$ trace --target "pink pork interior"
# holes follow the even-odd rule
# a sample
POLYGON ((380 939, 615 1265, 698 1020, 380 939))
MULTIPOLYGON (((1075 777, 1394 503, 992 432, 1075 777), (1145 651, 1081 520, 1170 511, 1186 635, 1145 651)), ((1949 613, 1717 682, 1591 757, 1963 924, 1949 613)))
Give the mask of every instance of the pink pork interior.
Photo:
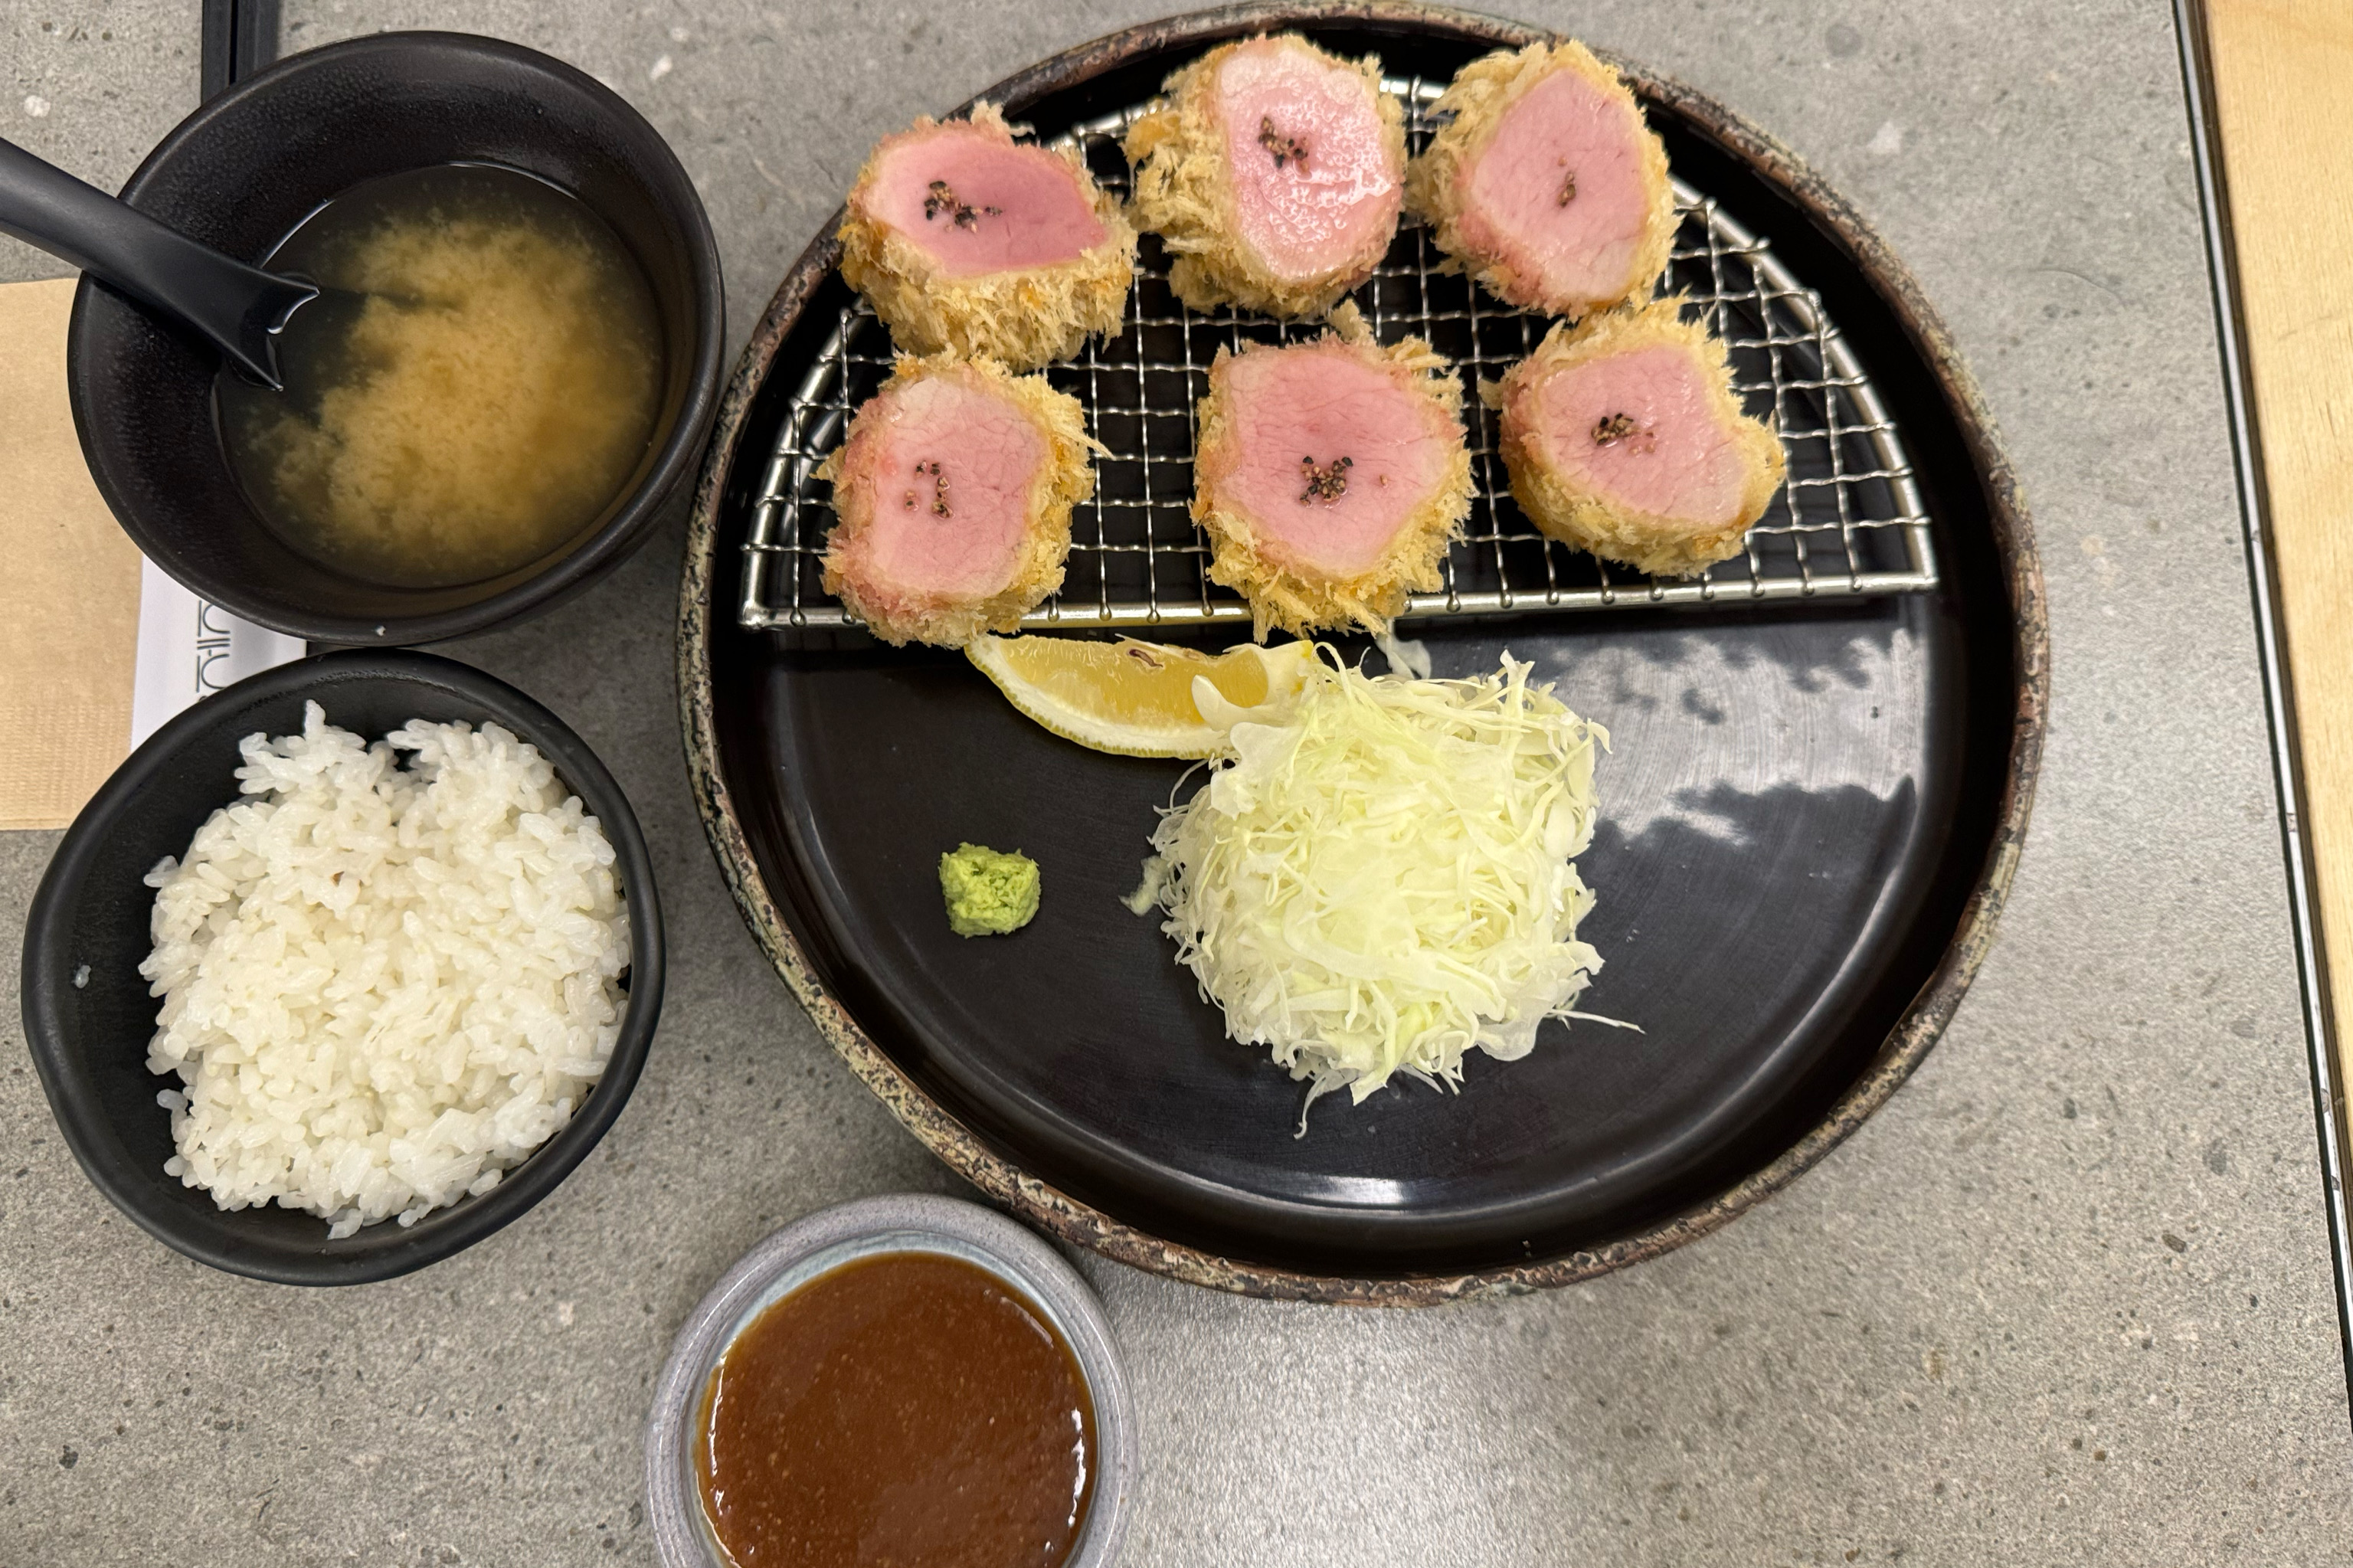
POLYGON ((1688 523, 1694 533, 1722 527, 1737 519, 1746 471, 1741 455, 1711 408, 1706 388, 1715 373, 1688 352, 1665 344, 1652 344, 1556 371, 1520 394, 1521 411, 1553 464, 1626 507, 1688 523), (1595 440, 1597 427, 1623 414, 1630 432, 1607 445, 1595 440))
POLYGON ((987 597, 1007 588, 1016 571, 1034 484, 1046 454, 1044 440, 1024 411, 987 385, 947 375, 889 387, 860 416, 861 426, 845 458, 846 471, 837 487, 836 508, 847 516, 860 502, 871 510, 871 524, 837 555, 835 565, 868 599, 897 606, 987 597), (934 510, 944 498, 948 515, 934 510))
POLYGON ((1651 201, 1641 179, 1641 122, 1625 102, 1573 70, 1562 68, 1521 97, 1501 118, 1482 153, 1461 177, 1468 184, 1459 231, 1472 249, 1499 259, 1523 278, 1540 279, 1544 299, 1612 300, 1624 291, 1651 201), (1560 199, 1573 179, 1574 194, 1567 202, 1560 199))
POLYGON ((897 229, 933 256, 945 276, 958 278, 1056 264, 1077 257, 1104 241, 1105 232, 1068 163, 1040 148, 1009 143, 987 130, 958 122, 900 133, 885 144, 867 205, 871 216, 897 229), (934 202, 934 181, 944 183, 954 202, 934 202))
POLYGON ((1374 567, 1409 514, 1442 482, 1457 431, 1439 405, 1342 344, 1320 343, 1241 355, 1224 366, 1222 401, 1231 439, 1223 450, 1204 456, 1205 479, 1223 504, 1250 515, 1257 524, 1261 553, 1284 567, 1343 579, 1374 567), (1303 456, 1322 470, 1346 457, 1345 490, 1332 499, 1308 494, 1303 456))
POLYGON ((1271 269, 1284 278, 1305 279, 1356 266, 1366 254, 1385 249, 1401 204, 1401 170, 1392 158, 1375 99, 1362 76, 1352 69, 1332 65, 1276 39, 1246 45, 1221 62, 1216 84, 1240 233, 1271 269), (1285 143, 1304 153, 1276 163, 1276 149, 1285 143), (1271 129, 1275 146, 1261 140, 1271 129))

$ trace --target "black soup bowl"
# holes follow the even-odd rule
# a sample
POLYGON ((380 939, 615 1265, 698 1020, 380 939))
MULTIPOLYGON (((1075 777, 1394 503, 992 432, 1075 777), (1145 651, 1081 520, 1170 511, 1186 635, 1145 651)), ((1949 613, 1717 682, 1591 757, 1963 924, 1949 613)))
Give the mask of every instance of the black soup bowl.
POLYGON ((290 549, 263 524, 232 474, 216 429, 212 391, 220 361, 213 349, 87 277, 72 310, 68 352, 70 402, 90 470, 116 516, 147 557, 199 595, 258 623, 318 642, 383 646, 443 641, 547 608, 588 586, 631 553, 696 463, 716 408, 724 330, 721 266, 708 218, 687 175, 658 132, 615 93, 564 62, 515 45, 457 33, 383 33, 294 56, 214 99, 179 125, 140 166, 120 194, 131 206, 216 248, 257 264, 321 205, 370 178, 451 163, 497 164, 542 178, 576 197, 617 231, 643 270, 656 299, 663 339, 664 385, 654 433, 636 470, 599 516, 547 556, 490 579, 447 588, 392 588, 344 577, 290 549))
POLYGON ((176 716, 137 750, 100 789, 66 834, 30 906, 22 963, 23 1013, 31 1054, 66 1142, 90 1180, 134 1222, 167 1245, 221 1270, 292 1285, 355 1285, 392 1277, 448 1257, 512 1222, 553 1191, 594 1147, 619 1115, 641 1070, 660 1012, 664 970, 662 927, 650 857, 624 792, 583 740, 551 712, 498 679, 451 660, 408 651, 330 653, 277 668, 237 683, 176 716), (274 1205, 228 1211, 164 1169, 174 1151, 168 1118, 155 1096, 181 1080, 149 1073, 144 1060, 159 1007, 137 969, 149 951, 153 893, 142 879, 164 855, 180 856, 210 812, 237 798, 238 742, 252 733, 299 734, 307 700, 320 701, 329 722, 372 740, 410 720, 494 722, 536 747, 599 823, 616 853, 632 948, 620 1033, 601 1078, 565 1126, 489 1190, 403 1226, 390 1218, 333 1241, 322 1218, 274 1205))

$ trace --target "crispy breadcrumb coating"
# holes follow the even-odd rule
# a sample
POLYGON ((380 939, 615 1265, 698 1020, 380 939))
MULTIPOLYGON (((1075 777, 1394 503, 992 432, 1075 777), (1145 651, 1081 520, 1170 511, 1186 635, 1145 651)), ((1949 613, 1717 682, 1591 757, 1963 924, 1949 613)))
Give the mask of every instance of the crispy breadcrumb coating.
POLYGON ((1596 555, 1661 577, 1689 576, 1742 551, 1746 532, 1763 514, 1784 478, 1786 458, 1774 430, 1747 416, 1730 387, 1730 371, 1724 346, 1700 324, 1682 319, 1678 299, 1667 297, 1642 306, 1593 314, 1578 324, 1556 323, 1533 355, 1509 371, 1501 383, 1482 387, 1482 399, 1502 411, 1499 444, 1515 500, 1544 534, 1596 555), (1653 345, 1667 345, 1697 356, 1712 372, 1703 379, 1709 417, 1733 446, 1745 469, 1736 514, 1731 522, 1713 527, 1636 509, 1599 493, 1578 476, 1554 466, 1532 427, 1535 394, 1545 377, 1567 367, 1653 345))
MULTIPOLYGON (((961 277, 945 277, 931 254, 872 212, 871 203, 885 154, 902 139, 935 129, 939 122, 927 116, 878 144, 854 183, 838 236, 842 249, 840 270, 846 281, 866 297, 902 353, 992 357, 1019 374, 1078 355, 1089 335, 1118 331, 1134 274, 1136 235, 1117 198, 1098 187, 1075 149, 1060 152, 1106 234, 1100 243, 1067 262, 961 277)), ((1015 144, 1011 130, 997 108, 984 101, 974 109, 969 121, 1015 144)))
MULTIPOLYGON (((1160 235, 1173 257, 1170 288, 1187 307, 1206 313, 1225 304, 1284 319, 1321 315, 1370 276, 1386 251, 1388 237, 1345 269, 1303 279, 1287 278, 1275 271, 1240 234, 1217 101, 1219 69, 1236 50, 1269 40, 1254 37, 1216 48, 1166 79, 1162 107, 1138 120, 1125 136, 1124 152, 1134 171, 1131 207, 1138 228, 1160 235)), ((1324 52, 1293 33, 1271 40, 1295 46, 1329 64, 1361 72, 1374 96, 1392 162, 1402 175, 1405 160, 1402 106, 1380 87, 1380 64, 1377 57, 1347 61, 1324 52)))
POLYGON ((1641 125, 1640 108, 1620 76, 1579 43, 1567 39, 1556 45, 1533 44, 1518 51, 1497 50, 1463 69, 1430 111, 1432 117, 1451 116, 1407 169, 1406 210, 1434 228, 1434 243, 1450 257, 1446 270, 1464 271, 1498 298, 1514 306, 1572 317, 1651 294, 1668 266, 1678 221, 1663 145, 1645 126, 1637 139, 1641 165, 1639 178, 1653 195, 1640 244, 1621 289, 1602 298, 1547 293, 1543 279, 1516 271, 1504 258, 1483 253, 1469 243, 1462 231, 1462 186, 1506 112, 1522 97, 1559 69, 1573 70, 1621 102, 1641 125))
POLYGON ((1075 398, 1052 388, 1042 376, 1015 376, 997 362, 943 354, 926 358, 899 356, 891 381, 854 416, 847 439, 817 470, 814 476, 834 485, 837 520, 828 538, 821 581, 876 637, 895 646, 915 641, 958 648, 984 630, 1016 632, 1023 616, 1060 586, 1069 545, 1071 511, 1092 495, 1096 481, 1089 454, 1102 449, 1086 432, 1082 407, 1075 398), (856 483, 871 450, 881 444, 890 395, 912 383, 935 376, 955 376, 992 390, 1018 408, 1043 438, 1045 452, 1031 481, 1028 514, 1015 570, 1001 588, 980 597, 893 591, 894 585, 863 579, 850 566, 858 541, 874 524, 878 483, 856 483))
MULTIPOLYGON (((1237 590, 1251 603, 1257 641, 1276 627, 1302 636, 1318 628, 1360 627, 1381 633, 1404 609, 1408 591, 1433 591, 1443 584, 1440 566, 1469 512, 1472 487, 1470 454, 1461 440, 1462 392, 1451 363, 1422 340, 1409 337, 1386 348, 1376 343, 1352 302, 1333 313, 1333 327, 1318 342, 1345 344, 1362 359, 1442 410, 1458 435, 1444 477, 1397 527, 1379 559, 1368 570, 1342 579, 1275 562, 1261 549, 1258 526, 1249 513, 1222 500, 1219 486, 1240 464, 1249 434, 1228 407, 1224 372, 1238 357, 1221 346, 1209 372, 1208 390, 1198 408, 1198 434, 1192 514, 1213 546, 1209 578, 1237 590)), ((1252 344, 1241 355, 1288 352, 1275 344, 1252 344)))

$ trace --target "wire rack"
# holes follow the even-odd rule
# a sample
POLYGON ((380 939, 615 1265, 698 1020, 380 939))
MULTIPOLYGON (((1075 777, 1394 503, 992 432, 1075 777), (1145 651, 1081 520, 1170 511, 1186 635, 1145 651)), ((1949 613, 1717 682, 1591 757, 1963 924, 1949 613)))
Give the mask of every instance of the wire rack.
MULTIPOLYGON (((1675 182, 1681 221, 1663 291, 1679 293, 1727 346, 1736 387, 1751 414, 1772 418, 1787 454, 1787 481, 1736 556, 1694 578, 1658 579, 1606 563, 1540 535, 1511 499, 1493 415, 1475 396, 1477 380, 1496 378, 1536 346, 1550 319, 1503 306, 1459 275, 1445 272, 1426 228, 1404 228, 1377 273, 1353 295, 1380 342, 1419 335, 1454 361, 1467 380, 1465 406, 1475 491, 1471 516, 1443 566, 1443 587, 1409 596, 1405 619, 1918 592, 1939 583, 1924 505, 1898 430, 1820 303, 1757 238, 1704 196, 1675 182)), ((1209 548, 1189 514, 1195 408, 1219 346, 1310 339, 1322 326, 1187 310, 1168 291, 1166 253, 1145 236, 1123 331, 1047 372, 1052 383, 1083 403, 1092 432, 1110 451, 1097 459, 1097 494, 1075 512, 1063 587, 1024 619, 1032 629, 1168 626, 1250 620, 1246 601, 1206 577, 1209 548)), ((860 299, 846 306, 793 389, 752 516, 740 622, 748 629, 826 628, 856 622, 821 587, 821 553, 835 514, 814 470, 842 440, 850 416, 889 376, 892 349, 887 330, 860 299)), ((1070 136, 1106 189, 1128 189, 1121 138, 1149 105, 1139 104, 1078 127, 1070 136)), ((1384 80, 1407 104, 1409 145, 1417 153, 1438 125, 1430 107, 1445 85, 1414 77, 1384 80)))

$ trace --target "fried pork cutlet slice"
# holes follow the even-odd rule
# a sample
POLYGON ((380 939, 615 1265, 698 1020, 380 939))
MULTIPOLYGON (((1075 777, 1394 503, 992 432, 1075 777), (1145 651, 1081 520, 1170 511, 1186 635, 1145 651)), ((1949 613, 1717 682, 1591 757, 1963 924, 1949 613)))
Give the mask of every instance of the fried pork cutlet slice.
POLYGON ((1471 470, 1461 423, 1460 385, 1446 360, 1420 340, 1409 338, 1385 349, 1371 340, 1352 305, 1334 314, 1338 331, 1304 344, 1218 352, 1199 408, 1192 514, 1212 542, 1211 578, 1242 592, 1252 605, 1259 639, 1272 626, 1296 632, 1353 624, 1379 631, 1404 608, 1406 592, 1440 587, 1439 565, 1470 508, 1471 470))
POLYGON ((1490 291, 1511 305, 1573 317, 1650 294, 1667 266, 1677 221, 1664 151, 1623 81, 1582 46, 1572 41, 1488 55, 1462 70, 1432 109, 1453 117, 1408 170, 1408 207, 1435 228, 1435 243, 1490 291))
POLYGON ((1533 355, 1485 394, 1501 410, 1500 445, 1516 500, 1545 534, 1595 555, 1661 576, 1687 576, 1741 552, 1746 530, 1762 515, 1784 477, 1785 455, 1772 429, 1746 416, 1734 393, 1723 346, 1698 324, 1681 319, 1677 301, 1666 298, 1636 309, 1597 313, 1574 326, 1557 323, 1533 355))
POLYGON ((1140 227, 1161 235, 1174 257, 1170 287, 1187 306, 1206 311, 1225 303, 1280 317, 1320 314, 1371 275, 1392 241, 1400 210, 1405 157, 1402 109, 1381 87, 1378 61, 1337 59, 1294 35, 1258 37, 1218 48, 1167 79, 1165 106, 1131 127, 1124 148, 1135 170, 1132 209, 1140 227))
POLYGON ((901 358, 885 387, 858 409, 846 441, 816 472, 832 484, 837 515, 823 560, 823 585, 882 641, 961 646, 984 630, 1015 631, 1022 616, 1060 585, 1072 507, 1093 493, 1094 479, 1081 405, 1038 376, 1015 377, 991 360, 901 358))
POLYGON ((853 185, 839 234, 842 276, 869 300, 903 353, 992 356, 1018 373, 1078 354, 1089 334, 1113 334, 1121 323, 1133 274, 1136 238, 1117 201, 1096 185, 1078 154, 1018 143, 998 110, 983 102, 967 120, 939 123, 926 117, 878 143, 853 185))

